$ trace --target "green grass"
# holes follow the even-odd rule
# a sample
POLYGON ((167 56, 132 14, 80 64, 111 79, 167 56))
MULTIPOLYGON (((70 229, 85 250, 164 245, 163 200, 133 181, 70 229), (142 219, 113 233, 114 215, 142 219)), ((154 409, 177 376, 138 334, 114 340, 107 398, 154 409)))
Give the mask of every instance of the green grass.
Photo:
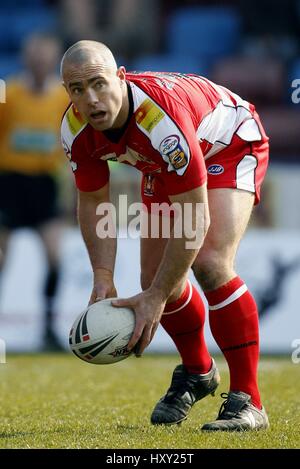
POLYGON ((98 366, 85 363, 68 354, 47 355, 29 355, 7 356, 7 364, 0 364, 0 448, 205 448, 300 448, 300 405, 299 388, 300 366, 292 363, 289 357, 262 358, 260 368, 260 384, 263 401, 269 415, 271 427, 268 431, 236 433, 201 433, 200 426, 216 417, 221 402, 220 393, 227 391, 228 375, 226 365, 221 357, 216 357, 221 373, 222 381, 215 398, 209 396, 194 407, 187 421, 180 426, 164 427, 152 427, 149 422, 149 416, 154 405, 168 387, 172 371, 179 359, 174 356, 147 355, 141 359, 131 358, 115 365, 98 366))

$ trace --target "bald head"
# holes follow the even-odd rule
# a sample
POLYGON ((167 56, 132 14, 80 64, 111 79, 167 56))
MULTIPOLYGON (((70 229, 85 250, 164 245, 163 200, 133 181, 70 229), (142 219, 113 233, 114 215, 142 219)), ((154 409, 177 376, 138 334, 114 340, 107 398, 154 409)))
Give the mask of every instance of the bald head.
POLYGON ((66 69, 71 66, 80 67, 88 64, 91 65, 97 64, 101 66, 104 70, 109 70, 113 72, 117 71, 117 65, 114 57, 112 53, 108 47, 104 44, 99 42, 87 40, 81 40, 72 45, 64 54, 61 63, 61 76, 64 77, 66 69))
POLYGON ((92 126, 96 130, 102 131, 112 128, 122 127, 128 116, 129 107, 128 92, 126 82, 126 69, 122 66, 117 68, 116 62, 112 53, 108 47, 101 43, 93 41, 84 40, 76 43, 69 48, 65 53, 61 62, 61 73, 65 87, 71 99, 77 110, 92 126))

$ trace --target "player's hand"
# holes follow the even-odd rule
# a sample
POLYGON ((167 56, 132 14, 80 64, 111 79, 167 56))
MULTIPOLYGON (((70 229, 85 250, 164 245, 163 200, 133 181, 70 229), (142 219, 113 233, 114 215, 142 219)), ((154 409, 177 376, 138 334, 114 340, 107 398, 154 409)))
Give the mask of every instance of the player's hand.
POLYGON ((130 298, 124 299, 113 300, 111 305, 118 307, 128 307, 134 310, 136 319, 135 329, 127 347, 130 350, 134 349, 134 352, 137 357, 141 356, 146 347, 149 345, 156 331, 165 307, 166 300, 159 292, 148 289, 141 293, 130 298))
POLYGON ((109 271, 105 269, 97 269, 94 273, 94 284, 91 296, 89 301, 89 305, 101 300, 107 298, 118 297, 117 292, 114 283, 113 278, 113 274, 109 271))

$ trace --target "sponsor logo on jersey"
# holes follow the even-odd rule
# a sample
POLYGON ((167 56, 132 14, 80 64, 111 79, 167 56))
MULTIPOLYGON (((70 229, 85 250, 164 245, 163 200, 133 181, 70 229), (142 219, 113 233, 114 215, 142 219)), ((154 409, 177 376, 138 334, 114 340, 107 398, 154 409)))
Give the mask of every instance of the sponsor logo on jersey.
POLYGON ((139 162, 147 162, 147 164, 155 164, 150 159, 146 157, 132 149, 127 146, 126 149, 126 153, 117 155, 114 151, 114 153, 109 153, 105 155, 101 154, 101 150, 100 151, 96 150, 93 154, 94 155, 91 156, 100 158, 101 160, 108 161, 106 160, 112 161, 116 161, 120 163, 126 162, 133 166, 134 166, 139 162), (100 154, 98 157, 99 152, 100 154))
POLYGON ((162 120, 165 115, 163 111, 157 106, 149 99, 145 99, 142 103, 138 108, 135 113, 135 117, 137 124, 144 128, 149 134, 157 124, 162 120))
MULTIPOLYGON (((104 155, 100 154, 99 158, 104 161, 118 161, 116 153, 115 152, 113 153, 109 153, 104 155)), ((98 156, 97 154, 98 150, 96 150, 92 155, 93 157, 98 156)), ((101 152, 102 151, 98 152, 101 153, 101 152)))
POLYGON ((177 170, 185 166, 188 162, 187 156, 186 156, 182 147, 180 144, 180 137, 177 135, 171 135, 162 140, 159 147, 159 150, 163 157, 167 156, 171 165, 172 165, 175 170, 177 170))
POLYGON ((221 165, 217 164, 213 164, 208 167, 207 172, 212 175, 219 175, 223 173, 224 171, 224 167, 221 165))

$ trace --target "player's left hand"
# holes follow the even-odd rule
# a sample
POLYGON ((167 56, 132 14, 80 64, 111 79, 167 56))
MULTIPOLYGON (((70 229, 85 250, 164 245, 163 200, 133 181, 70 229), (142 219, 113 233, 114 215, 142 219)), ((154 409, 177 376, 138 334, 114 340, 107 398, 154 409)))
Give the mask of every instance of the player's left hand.
POLYGON ((129 307, 135 312, 136 322, 133 334, 127 346, 128 350, 134 349, 134 352, 137 357, 140 357, 145 349, 151 342, 159 324, 163 311, 165 307, 166 299, 158 292, 148 289, 141 293, 126 299, 113 300, 111 305, 118 307, 129 307))

